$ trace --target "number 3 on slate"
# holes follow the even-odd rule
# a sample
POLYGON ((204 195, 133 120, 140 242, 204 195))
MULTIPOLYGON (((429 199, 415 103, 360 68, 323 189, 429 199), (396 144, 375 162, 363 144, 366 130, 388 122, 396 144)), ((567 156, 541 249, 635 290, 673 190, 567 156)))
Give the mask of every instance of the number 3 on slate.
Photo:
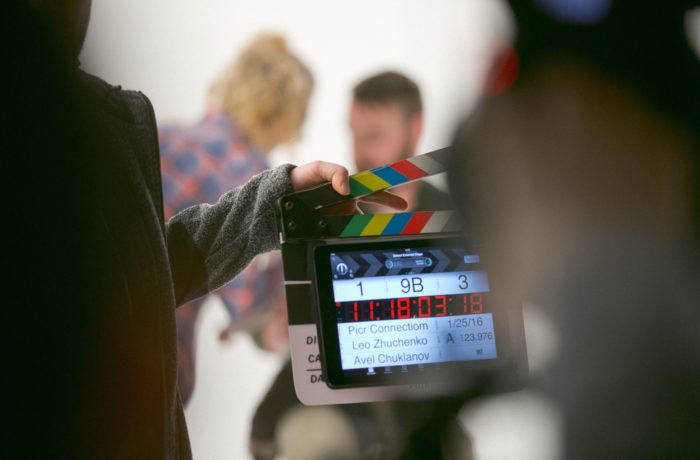
POLYGON ((468 286, 467 276, 463 274, 462 274, 458 276, 459 282, 459 288, 462 289, 467 289, 469 285, 468 286))

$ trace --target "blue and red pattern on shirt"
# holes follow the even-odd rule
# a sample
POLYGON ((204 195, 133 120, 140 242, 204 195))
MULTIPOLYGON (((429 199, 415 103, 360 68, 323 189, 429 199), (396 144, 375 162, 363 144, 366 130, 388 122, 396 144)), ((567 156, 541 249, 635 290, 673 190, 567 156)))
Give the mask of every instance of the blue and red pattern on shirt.
MULTIPOLYGON (((159 129, 162 179, 166 220, 186 208, 196 204, 216 202, 221 195, 234 188, 244 184, 253 176, 268 168, 264 154, 254 148, 229 117, 221 113, 213 112, 195 125, 186 127, 170 126, 159 129)), ((277 262, 270 267, 260 267, 259 260, 255 260, 234 279, 215 292, 222 300, 233 321, 255 312, 256 308, 265 306, 281 288, 283 278, 281 264, 277 262)), ((177 315, 180 346, 180 377, 183 399, 188 399, 194 377, 194 359, 193 342, 194 326, 199 309, 206 298, 200 298, 180 307, 177 315), (187 379, 192 379, 188 392, 187 379)))

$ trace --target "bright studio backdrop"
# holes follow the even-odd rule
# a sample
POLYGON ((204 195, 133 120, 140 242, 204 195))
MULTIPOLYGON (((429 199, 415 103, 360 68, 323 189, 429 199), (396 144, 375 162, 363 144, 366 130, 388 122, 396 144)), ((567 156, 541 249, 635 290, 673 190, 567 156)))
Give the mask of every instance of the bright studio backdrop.
MULTIPOLYGON (((416 80, 423 93, 426 122, 419 153, 448 145, 457 120, 473 107, 493 44, 508 33, 507 20, 499 0, 358 0, 351 2, 308 0, 118 0, 94 0, 91 23, 82 57, 84 68, 112 83, 143 91, 152 101, 159 124, 195 122, 203 113, 208 86, 255 34, 261 31, 278 31, 286 36, 292 49, 307 63, 314 75, 316 83, 301 141, 292 148, 278 149, 271 158, 273 163, 287 162, 302 163, 317 159, 337 162, 352 168, 348 118, 351 89, 359 80, 375 72, 391 69, 404 72, 416 80)), ((217 333, 226 323, 226 313, 216 297, 205 304, 198 328, 196 389, 186 412, 194 455, 200 459, 248 459, 247 445, 251 415, 278 369, 281 357, 257 349, 246 335, 236 335, 229 346, 217 341, 217 333)), ((496 417, 479 418, 470 426, 479 458, 526 458, 525 452, 535 453, 539 459, 548 458, 541 446, 548 443, 527 429, 534 424, 513 421, 512 405, 496 406, 496 417), (507 437, 508 419, 517 436, 507 437)), ((530 399, 514 401, 516 405, 532 405, 530 399)))
POLYGON ((262 31, 279 31, 287 37, 291 48, 306 62, 314 74, 316 85, 302 139, 294 148, 294 162, 300 163, 316 159, 331 160, 351 167, 347 114, 353 85, 373 72, 395 69, 406 73, 418 82, 423 92, 426 116, 425 132, 418 151, 446 146, 459 115, 473 105, 483 73, 491 42, 506 29, 501 3, 494 0, 448 0, 428 1, 386 0, 380 1, 364 0, 349 2, 310 0, 151 0, 147 2, 132 0, 94 0, 92 19, 83 55, 86 66, 113 83, 143 91, 153 102, 159 123, 195 121, 202 114, 208 86, 256 33, 262 31))

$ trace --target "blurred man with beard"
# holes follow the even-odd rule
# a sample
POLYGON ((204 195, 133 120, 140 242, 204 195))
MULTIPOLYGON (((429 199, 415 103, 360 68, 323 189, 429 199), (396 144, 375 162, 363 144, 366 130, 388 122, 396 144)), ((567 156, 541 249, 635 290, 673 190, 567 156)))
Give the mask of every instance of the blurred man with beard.
MULTIPOLYGON (((407 76, 394 71, 387 71, 369 77, 358 83, 354 88, 349 120, 353 143, 353 156, 356 169, 362 171, 389 164, 414 156, 423 131, 424 122, 422 97, 417 84, 407 76)), ((449 209, 449 202, 446 195, 425 181, 418 181, 394 188, 393 192, 407 200, 410 210, 436 210, 449 209)), ((388 212, 386 207, 367 205, 362 209, 371 213, 388 212)))
MULTIPOLYGON (((302 406, 294 394, 291 365, 289 360, 279 374, 254 415, 251 437, 251 451, 257 460, 270 460, 280 454, 291 460, 312 460, 343 459, 351 460, 432 458, 469 460, 473 457, 470 437, 461 427, 456 417, 460 405, 450 400, 426 401, 392 401, 307 408, 302 406), (302 435, 311 428, 325 440, 318 445, 310 444, 302 435)), ((362 171, 393 163, 414 156, 423 130, 423 107, 419 86, 412 80, 399 72, 387 71, 366 78, 354 87, 349 122, 353 143, 353 153, 356 169, 362 171)), ((424 211, 450 209, 450 196, 424 181, 418 181, 392 188, 392 192, 404 198, 412 211, 424 211)), ((366 213, 372 214, 393 212, 390 208, 372 203, 363 203, 360 207, 366 213)))

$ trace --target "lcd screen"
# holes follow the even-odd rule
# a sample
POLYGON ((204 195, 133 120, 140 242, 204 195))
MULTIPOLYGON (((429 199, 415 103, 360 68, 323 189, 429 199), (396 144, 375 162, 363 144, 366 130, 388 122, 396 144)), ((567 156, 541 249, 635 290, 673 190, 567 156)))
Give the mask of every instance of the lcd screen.
POLYGON ((483 365, 498 359, 498 339, 502 328, 491 304, 488 274, 482 269, 479 253, 454 241, 436 239, 432 240, 366 244, 359 250, 351 245, 318 247, 316 256, 319 269, 319 304, 321 308, 321 332, 329 384, 339 386, 346 384, 373 384, 421 381, 440 371, 455 370, 461 365, 479 363, 483 365))

